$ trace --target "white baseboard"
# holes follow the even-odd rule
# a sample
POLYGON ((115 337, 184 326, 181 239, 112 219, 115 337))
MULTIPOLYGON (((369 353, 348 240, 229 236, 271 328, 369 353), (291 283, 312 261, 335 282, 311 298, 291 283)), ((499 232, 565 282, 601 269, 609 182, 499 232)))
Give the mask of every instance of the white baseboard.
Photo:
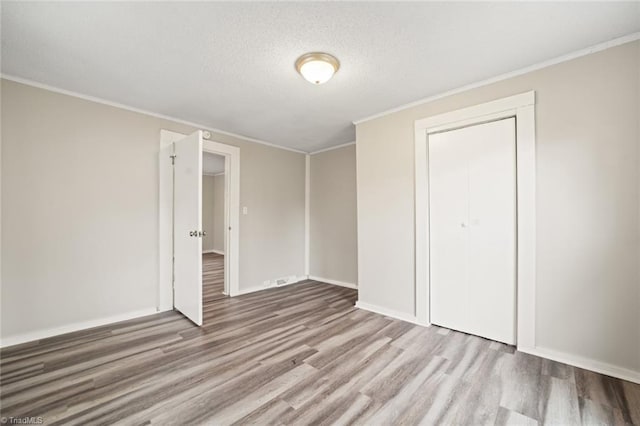
POLYGON ((540 347, 533 348, 518 348, 519 351, 569 365, 587 370, 593 371, 602 374, 640 384, 640 372, 631 370, 603 362, 578 356, 540 347))
POLYGON ((306 276, 299 276, 301 277, 296 277, 296 279, 292 281, 282 285, 261 286, 257 286, 244 289, 240 289, 240 291, 236 293, 230 294, 230 297, 238 296, 256 292, 271 289, 284 287, 304 281, 308 279, 306 276))
POLYGON ((430 324, 424 324, 418 321, 418 319, 413 315, 408 314, 392 310, 363 302, 357 301, 355 305, 357 308, 400 320, 423 326, 427 326, 430 324))
POLYGON ((310 275, 308 279, 328 284, 344 287, 353 289, 357 289, 357 284, 346 282, 319 277, 310 275))
POLYGON ((118 322, 137 318, 154 314, 161 312, 154 307, 146 309, 108 317, 87 321, 79 322, 58 327, 32 332, 11 336, 0 338, 0 347, 6 347, 34 341, 69 333, 106 325, 118 322))
POLYGON ((212 249, 210 250, 203 250, 202 253, 205 254, 213 253, 217 254, 224 255, 224 252, 219 250, 212 249))

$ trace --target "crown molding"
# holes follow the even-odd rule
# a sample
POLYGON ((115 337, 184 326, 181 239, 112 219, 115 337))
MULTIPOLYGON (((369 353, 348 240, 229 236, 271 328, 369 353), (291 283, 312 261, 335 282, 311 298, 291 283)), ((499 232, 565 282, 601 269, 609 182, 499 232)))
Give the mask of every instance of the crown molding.
POLYGON ((166 115, 157 113, 104 99, 71 91, 53 86, 22 78, 2 73, 0 78, 10 81, 61 94, 93 102, 125 110, 186 125, 219 134, 229 136, 246 141, 268 146, 275 148, 302 154, 306 154, 308 152, 279 145, 273 143, 250 137, 230 132, 166 115))
POLYGON ((341 148, 356 144, 356 143, 357 142, 354 141, 350 142, 325 148, 315 151, 309 153, 309 155, 312 155, 321 153, 341 148))
POLYGON ((601 43, 582 49, 545 61, 514 71, 502 74, 494 77, 469 84, 438 94, 405 104, 365 117, 353 121, 353 125, 358 125, 368 121, 424 104, 453 95, 508 79, 515 77, 578 58, 624 44, 640 40, 640 32, 637 32, 601 43))

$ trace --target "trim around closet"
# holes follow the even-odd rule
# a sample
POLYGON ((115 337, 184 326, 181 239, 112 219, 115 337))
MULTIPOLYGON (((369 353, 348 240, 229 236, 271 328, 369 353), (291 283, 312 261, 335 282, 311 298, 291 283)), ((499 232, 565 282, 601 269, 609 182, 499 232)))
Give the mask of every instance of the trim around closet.
POLYGON ((535 346, 535 263, 536 234, 535 159, 535 92, 532 91, 415 121, 415 266, 416 285, 415 292, 415 315, 419 323, 429 325, 429 238, 428 217, 429 213, 428 150, 428 135, 449 130, 511 117, 516 117, 517 221, 517 285, 516 289, 517 347, 522 350, 533 350, 535 346))

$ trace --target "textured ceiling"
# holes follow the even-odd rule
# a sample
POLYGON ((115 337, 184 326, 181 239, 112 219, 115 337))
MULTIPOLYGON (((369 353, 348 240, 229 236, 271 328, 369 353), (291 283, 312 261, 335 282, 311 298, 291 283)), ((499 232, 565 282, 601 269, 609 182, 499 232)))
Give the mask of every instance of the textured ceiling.
POLYGON ((640 30, 640 2, 569 3, 448 3, 308 2, 286 3, 127 2, 47 3, 2 1, 2 73, 18 77, 309 152, 355 140, 352 121, 412 101, 521 68, 640 30), (318 86, 311 85, 295 73, 294 62, 300 54, 316 50, 330 52, 340 59, 342 67, 331 82, 318 86))

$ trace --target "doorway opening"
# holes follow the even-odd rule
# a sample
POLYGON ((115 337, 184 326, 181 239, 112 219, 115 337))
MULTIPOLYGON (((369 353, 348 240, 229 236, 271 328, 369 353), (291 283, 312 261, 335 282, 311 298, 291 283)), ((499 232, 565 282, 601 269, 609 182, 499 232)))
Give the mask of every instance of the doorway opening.
POLYGON ((204 151, 203 153, 202 216, 203 237, 202 242, 202 269, 204 322, 207 322, 207 312, 209 305, 220 299, 228 296, 228 284, 225 280, 225 248, 226 230, 228 226, 226 222, 227 198, 225 180, 225 156, 204 151))
POLYGON ((223 295, 234 296, 239 293, 239 184, 240 148, 208 140, 208 132, 198 131, 188 136, 162 129, 160 143, 159 162, 159 264, 158 311, 175 309, 198 325, 202 325, 204 320, 203 301, 211 291, 216 291, 214 286, 203 288, 203 281, 213 280, 222 290, 223 295), (218 193, 223 194, 222 201, 217 201, 218 217, 205 213, 203 201, 211 204, 211 196, 215 197, 215 189, 203 192, 204 188, 211 189, 206 174, 221 174, 224 179, 218 179, 218 193), (215 165, 219 170, 211 169, 215 165), (205 266, 208 272, 205 277, 205 266))

